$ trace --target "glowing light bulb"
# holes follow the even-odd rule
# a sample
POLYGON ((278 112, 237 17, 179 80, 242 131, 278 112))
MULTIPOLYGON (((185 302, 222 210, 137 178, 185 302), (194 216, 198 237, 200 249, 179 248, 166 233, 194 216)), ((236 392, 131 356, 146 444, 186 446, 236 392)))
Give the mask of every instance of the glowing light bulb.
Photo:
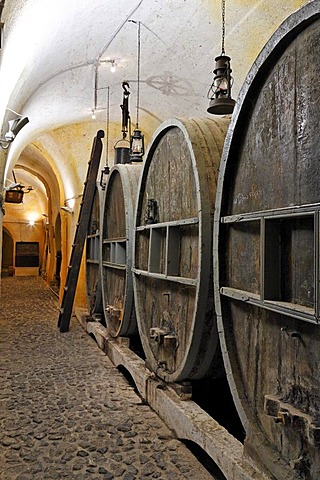
POLYGON ((114 73, 116 71, 116 67, 113 60, 112 62, 111 60, 111 63, 110 72, 114 73))
POLYGON ((28 222, 29 226, 34 226, 36 221, 38 217, 37 213, 35 212, 30 212, 28 216, 28 222))
POLYGON ((96 118, 95 111, 93 110, 92 111, 92 115, 91 117, 94 121, 96 118))
POLYGON ((67 206, 71 209, 73 209, 75 205, 75 198, 69 198, 71 199, 67 199, 66 202, 67 206))

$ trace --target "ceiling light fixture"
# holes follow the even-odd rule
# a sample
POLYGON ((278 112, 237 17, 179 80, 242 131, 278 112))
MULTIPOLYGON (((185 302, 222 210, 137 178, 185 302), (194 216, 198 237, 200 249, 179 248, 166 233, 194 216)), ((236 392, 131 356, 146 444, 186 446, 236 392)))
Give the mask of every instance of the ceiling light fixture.
POLYGON ((110 72, 114 73, 116 70, 115 60, 110 60, 111 65, 110 68, 110 72))
POLYGON ((115 59, 109 59, 109 58, 105 60, 100 60, 99 63, 101 64, 108 63, 112 64, 110 66, 110 72, 114 73, 115 71, 116 73, 116 68, 117 66, 115 62, 115 59))
POLYGON ((129 20, 138 25, 137 46, 137 93, 136 116, 136 124, 134 132, 130 139, 130 162, 142 162, 144 153, 144 136, 139 128, 139 114, 140 92, 140 74, 141 52, 141 21, 135 22, 137 21, 129 20))
POLYGON ((231 74, 230 62, 231 58, 225 54, 225 0, 222 0, 222 42, 221 55, 215 58, 215 69, 213 70, 214 76, 213 82, 209 89, 207 97, 210 100, 207 112, 211 114, 221 115, 233 113, 235 102, 231 97, 231 89, 233 82, 233 78, 231 74))

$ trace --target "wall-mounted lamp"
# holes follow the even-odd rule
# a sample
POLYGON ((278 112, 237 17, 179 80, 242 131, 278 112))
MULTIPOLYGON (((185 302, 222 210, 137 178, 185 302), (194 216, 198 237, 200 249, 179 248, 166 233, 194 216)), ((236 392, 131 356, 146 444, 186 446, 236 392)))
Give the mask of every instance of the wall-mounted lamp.
POLYGON ((20 187, 16 187, 11 189, 6 190, 5 195, 5 202, 8 203, 12 203, 17 204, 22 203, 23 199, 24 193, 23 189, 20 187))
POLYGON ((6 149, 8 149, 11 143, 12 143, 16 136, 19 132, 29 121, 30 120, 26 117, 20 117, 22 118, 15 119, 8 122, 9 126, 9 130, 8 131, 5 135, 4 139, 0 139, 0 144, 1 148, 6 149))
POLYGON ((60 209, 70 214, 74 214, 74 212, 72 208, 65 206, 61 206, 60 209))
POLYGON ((33 189, 33 187, 31 186, 26 187, 20 183, 17 182, 16 177, 14 171, 12 171, 13 176, 14 180, 14 183, 12 183, 7 187, 5 189, 5 200, 3 200, 7 203, 22 203, 24 195, 30 193, 33 189))
POLYGON ((113 73, 116 71, 116 66, 117 66, 115 62, 115 59, 108 59, 104 60, 100 60, 100 64, 106 63, 110 63, 110 72, 113 73))
POLYGON ((218 115, 231 114, 234 108, 235 102, 231 97, 231 89, 233 81, 231 74, 232 71, 230 67, 230 57, 225 54, 225 0, 222 0, 222 44, 221 55, 215 58, 215 69, 213 70, 214 78, 208 92, 209 106, 207 110, 208 113, 218 115))
POLYGON ((115 60, 110 60, 111 65, 110 68, 110 72, 114 73, 116 70, 115 60))
POLYGON ((44 227, 47 228, 49 224, 49 219, 47 214, 43 213, 42 216, 44 217, 43 220, 44 227))
POLYGON ((5 202, 8 203, 22 203, 24 195, 28 193, 34 189, 30 186, 25 188, 22 184, 21 186, 17 186, 13 188, 6 189, 5 196, 5 202))
POLYGON ((78 194, 80 195, 75 195, 72 197, 68 198, 64 201, 64 205, 60 207, 60 208, 68 213, 74 214, 74 208, 76 199, 82 197, 82 194, 78 194))

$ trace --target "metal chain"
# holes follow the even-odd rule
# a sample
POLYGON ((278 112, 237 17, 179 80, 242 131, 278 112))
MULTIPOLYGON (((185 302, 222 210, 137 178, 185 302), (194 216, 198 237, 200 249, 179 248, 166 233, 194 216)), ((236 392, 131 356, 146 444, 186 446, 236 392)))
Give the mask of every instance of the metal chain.
POLYGON ((225 55, 225 0, 222 0, 222 7, 221 5, 222 11, 222 48, 221 55, 225 55))
POLYGON ((110 116, 110 86, 108 86, 107 89, 107 109, 106 124, 107 122, 106 129, 106 165, 108 165, 109 144, 109 134, 110 116))
POLYGON ((140 92, 140 65, 141 45, 141 23, 139 20, 138 25, 138 43, 137 62, 137 106, 136 123, 136 127, 138 130, 139 122, 139 112, 140 92))

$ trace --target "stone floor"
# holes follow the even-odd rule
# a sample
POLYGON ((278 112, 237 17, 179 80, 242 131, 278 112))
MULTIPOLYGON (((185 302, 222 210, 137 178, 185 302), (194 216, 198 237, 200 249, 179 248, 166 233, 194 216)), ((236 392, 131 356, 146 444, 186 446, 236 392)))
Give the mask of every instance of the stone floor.
POLYGON ((173 480, 188 479, 207 480, 213 478, 181 442, 177 440, 152 410, 144 403, 96 344, 83 330, 76 320, 72 319, 69 332, 61 334, 57 328, 58 310, 57 300, 40 277, 6 277, 1 280, 0 333, 0 480, 54 480, 58 479, 93 480, 121 479, 126 480, 173 480))

